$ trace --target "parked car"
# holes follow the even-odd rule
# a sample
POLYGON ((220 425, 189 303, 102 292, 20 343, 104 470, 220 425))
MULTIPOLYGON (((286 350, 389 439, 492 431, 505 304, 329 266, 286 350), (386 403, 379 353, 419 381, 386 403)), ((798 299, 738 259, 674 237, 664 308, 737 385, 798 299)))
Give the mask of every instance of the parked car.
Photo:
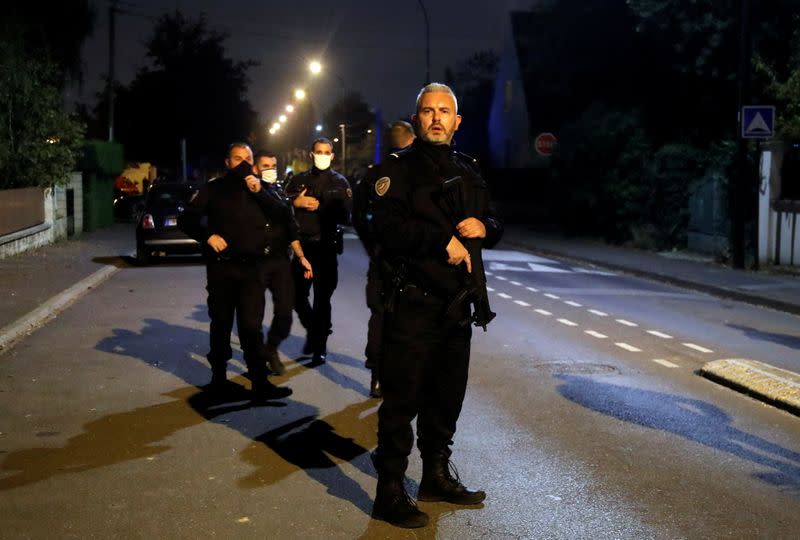
POLYGON ((148 264, 154 254, 185 254, 202 253, 202 245, 195 240, 190 238, 177 227, 178 216, 182 213, 184 209, 198 189, 195 185, 183 183, 156 183, 149 190, 145 198, 144 207, 136 226, 136 259, 139 264, 144 265, 148 264))

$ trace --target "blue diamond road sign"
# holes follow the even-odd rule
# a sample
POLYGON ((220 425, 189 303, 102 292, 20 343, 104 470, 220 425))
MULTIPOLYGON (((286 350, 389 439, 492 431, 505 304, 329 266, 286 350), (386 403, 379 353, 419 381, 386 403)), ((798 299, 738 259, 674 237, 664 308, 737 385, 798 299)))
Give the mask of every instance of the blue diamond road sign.
POLYGON ((775 120, 775 106, 743 106, 741 116, 741 138, 752 139, 770 138, 774 136, 775 120))

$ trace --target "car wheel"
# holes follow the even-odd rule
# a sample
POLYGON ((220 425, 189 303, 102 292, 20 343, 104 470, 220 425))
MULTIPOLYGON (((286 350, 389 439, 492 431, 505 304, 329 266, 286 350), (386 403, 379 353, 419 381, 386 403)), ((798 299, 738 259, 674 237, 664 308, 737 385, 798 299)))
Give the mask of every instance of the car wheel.
POLYGON ((136 256, 136 260, 137 264, 141 266, 145 266, 149 264, 151 259, 151 255, 149 251, 145 247, 144 245, 137 245, 136 256))

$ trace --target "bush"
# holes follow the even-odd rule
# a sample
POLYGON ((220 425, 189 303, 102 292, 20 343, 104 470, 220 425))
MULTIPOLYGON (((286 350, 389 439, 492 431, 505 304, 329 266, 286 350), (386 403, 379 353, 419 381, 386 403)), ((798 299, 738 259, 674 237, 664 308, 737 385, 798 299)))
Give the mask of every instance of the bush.
POLYGON ((16 44, 0 41, 0 189, 33 186, 49 186, 67 181, 67 173, 73 170, 83 142, 83 125, 62 111, 60 95, 55 83, 54 70, 47 62, 28 56, 16 44))

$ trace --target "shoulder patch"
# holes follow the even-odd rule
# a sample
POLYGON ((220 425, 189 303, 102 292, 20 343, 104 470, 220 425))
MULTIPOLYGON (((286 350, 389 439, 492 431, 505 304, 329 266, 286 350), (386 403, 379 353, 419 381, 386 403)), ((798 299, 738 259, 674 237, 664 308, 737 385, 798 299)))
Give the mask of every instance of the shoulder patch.
POLYGON ((388 176, 384 176, 377 180, 375 184, 375 191, 378 196, 384 196, 388 190, 390 186, 391 181, 388 176))

